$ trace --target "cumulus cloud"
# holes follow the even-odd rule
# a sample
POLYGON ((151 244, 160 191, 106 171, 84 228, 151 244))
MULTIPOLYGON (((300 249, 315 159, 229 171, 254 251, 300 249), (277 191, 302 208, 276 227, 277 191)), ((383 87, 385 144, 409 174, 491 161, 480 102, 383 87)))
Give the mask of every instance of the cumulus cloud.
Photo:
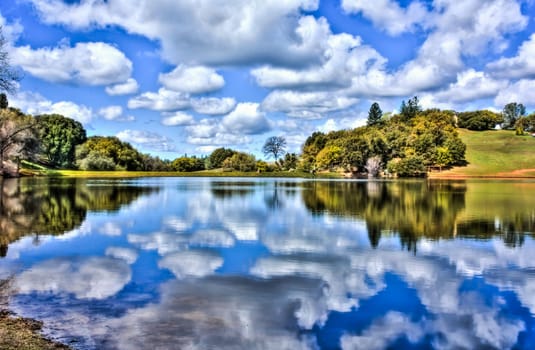
POLYGON ((70 101, 66 101, 52 102, 41 95, 37 93, 24 91, 9 97, 10 105, 16 107, 29 114, 35 115, 42 114, 59 114, 76 120, 86 125, 91 122, 93 115, 92 109, 84 105, 80 105, 70 101))
POLYGON ((130 248, 122 247, 117 247, 111 246, 106 249, 105 255, 117 259, 123 260, 127 263, 129 264, 133 264, 137 259, 138 258, 138 254, 136 250, 130 248))
POLYGON ((292 117, 312 119, 318 119, 323 117, 329 113, 345 109, 357 103, 359 99, 344 96, 334 92, 303 92, 287 90, 275 90, 268 95, 262 103, 262 109, 269 112, 282 112, 292 117))
POLYGON ((93 257, 82 259, 67 259, 59 258, 50 260, 40 263, 25 271, 16 278, 16 285, 21 293, 42 292, 65 293, 71 293, 80 299, 104 299, 112 296, 119 292, 131 279, 131 270, 127 263, 122 260, 106 257, 93 257))
POLYGON ((153 132, 138 130, 133 130, 127 129, 119 132, 116 136, 123 141, 132 143, 144 148, 159 151, 165 152, 174 151, 175 146, 172 140, 167 137, 161 135, 157 133, 153 132))
POLYGON ((131 116, 124 116, 122 107, 117 105, 113 105, 113 106, 104 107, 99 110, 98 114, 102 117, 107 120, 114 121, 131 121, 135 120, 135 117, 131 116))
POLYGON ((156 92, 146 92, 133 98, 128 101, 128 108, 133 109, 140 109, 140 108, 158 111, 170 111, 186 109, 190 107, 190 99, 189 95, 181 92, 172 91, 165 88, 161 88, 156 92))
POLYGON ((63 44, 54 48, 42 48, 34 49, 29 46, 13 47, 10 53, 13 64, 21 66, 24 70, 41 79, 57 83, 75 83, 85 85, 106 85, 125 82, 129 79, 132 72, 132 63, 123 53, 113 46, 102 42, 89 42, 87 43, 78 43, 73 47, 63 44))
POLYGON ((179 113, 178 111, 170 114, 165 114, 161 121, 162 124, 166 126, 181 126, 193 124, 194 120, 193 116, 190 115, 186 113, 180 112, 179 113))
POLYGON ((132 33, 140 34, 161 42, 164 59, 174 63, 218 65, 269 63, 280 65, 306 65, 318 59, 323 51, 322 41, 317 39, 323 34, 312 16, 300 17, 301 11, 315 11, 318 7, 318 0, 293 0, 281 2, 277 0, 257 1, 240 0, 214 6, 211 1, 188 0, 175 3, 159 0, 134 4, 126 0, 116 0, 111 2, 89 1, 68 4, 59 0, 31 0, 45 24, 62 24, 79 29, 95 26, 117 25, 132 33))
POLYGON ((179 65, 171 72, 159 75, 159 82, 169 90, 193 94, 197 94, 215 91, 221 89, 225 83, 224 78, 220 75, 212 68, 201 66, 191 66, 179 65))
POLYGON ((137 92, 139 88, 139 86, 136 80, 132 78, 129 78, 126 82, 113 85, 109 86, 105 89, 106 93, 113 96, 120 95, 124 95, 133 94, 137 92))
POLYGON ((514 102, 522 103, 527 106, 535 106, 535 80, 526 79, 522 79, 518 81, 510 84, 499 92, 494 101, 496 106, 505 106, 507 103, 514 102))
POLYGON ((259 111, 259 104, 255 103, 239 103, 233 111, 228 114, 223 118, 222 123, 223 127, 230 133, 252 135, 261 134, 270 130, 270 125, 263 112, 259 111))
POLYGON ((364 0, 342 0, 342 7, 347 13, 354 14, 362 13, 363 16, 371 20, 374 25, 384 30, 391 35, 398 35, 408 31, 413 31, 419 26, 426 27, 430 15, 427 10, 425 5, 419 1, 412 1, 407 8, 402 8, 397 1, 387 0, 382 0, 371 2, 364 0))
POLYGON ((224 260, 217 253, 203 250, 192 250, 188 251, 175 252, 165 256, 159 261, 158 266, 161 268, 169 269, 177 278, 196 277, 201 277, 213 274, 215 270, 222 266, 224 260))
POLYGON ((195 98, 191 100, 192 107, 197 113, 209 115, 223 115, 231 112, 235 108, 236 102, 234 98, 208 98, 205 97, 201 98, 195 98))
POLYGON ((532 34, 529 39, 522 44, 518 50, 517 56, 510 58, 502 58, 494 62, 489 63, 487 67, 492 73, 501 78, 532 78, 535 74, 535 62, 533 62, 533 57, 535 57, 535 34, 532 34))

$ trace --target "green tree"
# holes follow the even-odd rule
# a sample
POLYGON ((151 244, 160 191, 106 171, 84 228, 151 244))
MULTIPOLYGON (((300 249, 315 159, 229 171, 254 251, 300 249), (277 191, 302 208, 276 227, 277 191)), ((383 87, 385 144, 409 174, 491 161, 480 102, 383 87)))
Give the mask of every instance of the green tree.
POLYGON ((381 109, 378 103, 374 102, 371 106, 369 110, 368 116, 367 125, 370 126, 376 125, 380 123, 383 114, 381 109))
POLYGON ((226 169, 230 169, 232 170, 246 172, 255 171, 257 163, 254 156, 246 153, 241 152, 237 152, 229 158, 226 158, 222 165, 226 169))
POLYGON ((2 29, 0 26, 0 91, 5 91, 9 93, 15 92, 17 86, 16 82, 20 80, 20 76, 11 66, 9 60, 9 56, 7 51, 5 47, 7 43, 2 33, 2 29))
POLYGON ((486 110, 480 110, 478 111, 474 111, 462 112, 457 114, 459 128, 465 128, 470 130, 474 130, 478 131, 494 129, 499 124, 503 123, 503 118, 501 114, 486 110))
POLYGON ((316 164, 321 168, 326 168, 331 169, 336 166, 340 165, 342 157, 343 151, 341 147, 333 145, 329 145, 331 146, 327 146, 319 152, 316 158, 316 164))
POLYGON ((188 172, 204 170, 204 161, 202 158, 198 158, 194 156, 192 157, 183 156, 176 159, 171 163, 171 167, 176 171, 183 172, 188 172))
POLYGON ((9 104, 8 101, 7 95, 4 93, 0 93, 0 109, 7 109, 9 104))
POLYGON ((208 169, 214 169, 221 168, 224 160, 230 157, 236 153, 234 150, 225 148, 217 148, 208 156, 207 161, 208 165, 207 166, 208 169))
POLYGON ((503 120, 502 129, 513 129, 517 120, 521 117, 525 115, 526 111, 524 106, 520 103, 512 102, 505 105, 502 113, 504 122, 503 120))
POLYGON ((143 157, 133 146, 126 142, 122 142, 116 137, 92 136, 84 143, 76 147, 76 164, 78 165, 82 164, 83 160, 91 155, 98 156, 96 159, 103 158, 108 158, 112 160, 117 170, 123 170, 134 171, 143 169, 143 157))
POLYGON ((296 153, 287 153, 285 156, 283 162, 282 160, 283 165, 283 168, 286 170, 296 169, 298 164, 299 158, 296 153))
POLYGON ((408 121, 415 117, 418 113, 422 111, 422 109, 420 105, 419 106, 419 101, 417 96, 413 96, 415 97, 409 99, 406 104, 403 100, 400 107, 400 114, 402 117, 403 121, 408 121))
POLYGON ((49 163, 53 167, 70 167, 74 166, 75 160, 75 150, 76 146, 83 143, 87 140, 86 131, 81 123, 72 119, 56 114, 50 115, 40 115, 36 117, 37 126, 36 124, 37 131, 40 141, 41 151, 49 163))
POLYGON ((262 149, 263 153, 268 157, 272 155, 276 161, 285 153, 286 141, 284 137, 280 136, 272 136, 267 139, 262 149))

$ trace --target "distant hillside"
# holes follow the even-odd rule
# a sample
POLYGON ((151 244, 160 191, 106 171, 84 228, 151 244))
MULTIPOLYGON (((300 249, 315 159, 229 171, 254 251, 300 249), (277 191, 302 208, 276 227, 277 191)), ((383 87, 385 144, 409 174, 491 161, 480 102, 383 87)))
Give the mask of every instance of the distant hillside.
POLYGON ((467 146, 466 153, 466 159, 469 164, 465 167, 456 167, 450 170, 431 174, 431 178, 464 176, 473 177, 535 177, 535 138, 527 134, 523 136, 517 136, 514 131, 495 130, 489 131, 471 131, 464 129, 459 129, 460 137, 467 146))

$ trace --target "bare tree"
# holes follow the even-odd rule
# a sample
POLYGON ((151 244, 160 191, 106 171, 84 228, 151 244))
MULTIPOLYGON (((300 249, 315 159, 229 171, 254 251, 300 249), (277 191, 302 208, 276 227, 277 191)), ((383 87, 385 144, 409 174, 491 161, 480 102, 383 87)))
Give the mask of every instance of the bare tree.
POLYGON ((375 156, 368 159, 365 167, 368 172, 368 176, 374 178, 378 177, 382 167, 382 162, 380 157, 379 156, 375 156))
POLYGON ((267 156, 273 155, 273 158, 274 156, 276 163, 280 157, 285 153, 286 143, 286 141, 284 137, 280 136, 272 136, 267 139, 262 149, 263 153, 267 156))
POLYGON ((11 110, 0 110, 0 176, 5 175, 4 162, 12 158, 18 158, 25 156, 35 148, 37 142, 32 128, 34 125, 32 117, 23 115, 11 110))
POLYGON ((17 86, 16 82, 20 80, 20 76, 17 71, 12 68, 9 61, 9 57, 8 53, 6 49, 7 42, 2 33, 2 27, 0 27, 0 91, 4 91, 10 93, 15 92, 17 86))

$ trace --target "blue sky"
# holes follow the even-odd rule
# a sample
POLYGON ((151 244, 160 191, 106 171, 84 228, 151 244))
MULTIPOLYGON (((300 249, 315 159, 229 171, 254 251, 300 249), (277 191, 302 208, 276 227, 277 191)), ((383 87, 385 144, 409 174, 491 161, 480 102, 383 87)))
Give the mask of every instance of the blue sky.
POLYGON ((32 114, 59 113, 82 122, 90 135, 114 135, 133 144, 141 151, 171 159, 183 154, 206 154, 221 146, 250 152, 262 158, 260 150, 266 138, 275 135, 286 136, 289 151, 298 151, 308 135, 317 130, 328 131, 364 125, 371 102, 379 102, 384 112, 395 111, 403 101, 417 94, 423 106, 459 110, 488 109, 501 110, 507 102, 522 102, 530 113, 535 109, 535 2, 531 0, 436 0, 432 1, 354 0, 82 0, 1 0, 0 5, 0 22, 13 66, 19 67, 24 76, 15 95, 9 96, 10 105, 32 114))

